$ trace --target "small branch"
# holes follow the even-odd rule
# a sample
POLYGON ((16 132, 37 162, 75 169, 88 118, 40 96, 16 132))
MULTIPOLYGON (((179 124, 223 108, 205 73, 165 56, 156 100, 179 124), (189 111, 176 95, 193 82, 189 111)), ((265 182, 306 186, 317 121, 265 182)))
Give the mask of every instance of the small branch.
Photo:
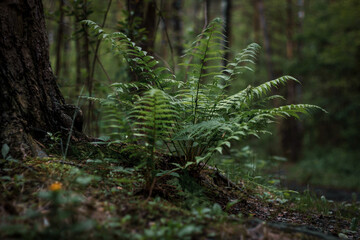
MULTIPOLYGON (((156 3, 156 8, 159 13, 160 18, 162 21, 164 25, 164 31, 167 39, 171 54, 171 59, 173 67, 175 70, 175 65, 174 54, 173 47, 168 33, 166 21, 163 15, 161 10, 158 7, 156 3)), ((174 74, 174 72, 172 69, 172 73, 174 74)))
MULTIPOLYGON (((91 81, 93 79, 95 67, 96 61, 98 57, 98 51, 100 46, 101 40, 102 39, 98 39, 96 45, 92 65, 90 77, 91 81)), ((109 0, 109 1, 106 12, 105 13, 104 18, 102 23, 101 28, 104 28, 107 17, 112 1, 113 0, 109 0)))
POLYGON ((103 65, 98 56, 96 58, 100 66, 107 78, 110 83, 112 82, 109 75, 108 74, 103 65))

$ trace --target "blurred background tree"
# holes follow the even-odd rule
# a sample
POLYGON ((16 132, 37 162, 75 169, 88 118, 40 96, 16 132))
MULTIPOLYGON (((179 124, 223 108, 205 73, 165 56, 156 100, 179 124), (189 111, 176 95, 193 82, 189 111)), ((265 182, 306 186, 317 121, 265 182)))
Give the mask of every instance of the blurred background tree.
MULTIPOLYGON (((260 141, 249 140, 246 144, 251 146, 259 156, 279 155, 287 157, 289 165, 293 166, 291 174, 304 182, 359 190, 360 150, 357 146, 360 141, 359 127, 360 123, 360 0, 319 0, 315 1, 303 0, 190 0, 112 0, 107 1, 93 0, 49 0, 44 2, 46 13, 52 66, 57 76, 58 83, 68 103, 74 103, 84 86, 84 95, 100 97, 107 96, 109 83, 131 81, 132 77, 126 64, 110 53, 111 49, 89 33, 86 27, 82 25, 81 20, 90 19, 101 25, 110 32, 122 31, 132 38, 137 44, 151 53, 164 65, 170 67, 176 75, 183 74, 176 66, 184 52, 196 36, 212 18, 221 17, 224 21, 224 34, 227 38, 229 50, 224 57, 228 59, 233 57, 233 52, 238 52, 250 43, 257 42, 263 47, 263 53, 259 55, 258 64, 254 74, 244 74, 242 80, 236 83, 228 90, 232 92, 249 84, 258 83, 284 75, 291 75, 303 82, 301 87, 289 84, 285 93, 288 103, 302 102, 316 104, 327 110, 329 114, 316 113, 312 118, 305 121, 283 120, 273 136, 263 136, 260 141)), ((97 137, 108 135, 110 131, 105 123, 102 110, 96 103, 83 100, 82 107, 85 118, 85 133, 97 137)))

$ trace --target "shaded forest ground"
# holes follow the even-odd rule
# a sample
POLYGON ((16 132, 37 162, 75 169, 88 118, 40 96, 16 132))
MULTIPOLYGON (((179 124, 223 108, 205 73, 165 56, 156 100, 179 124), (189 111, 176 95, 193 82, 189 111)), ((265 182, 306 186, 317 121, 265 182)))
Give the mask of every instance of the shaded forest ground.
MULTIPOLYGON (((236 184, 230 181, 215 168, 206 167, 201 171, 184 171, 175 176, 167 176, 158 181, 150 198, 143 189, 144 183, 142 168, 137 167, 142 162, 130 156, 133 154, 121 145, 106 146, 84 144, 71 147, 71 156, 65 160, 56 155, 41 159, 28 158, 21 161, 4 156, 8 160, 1 160, 0 231, 1 239, 163 239, 333 239, 340 238, 359 239, 360 229, 358 224, 360 203, 355 201, 338 203, 315 197, 310 193, 301 195, 293 191, 269 189, 265 186, 246 180, 240 181, 236 184)), ((168 168, 172 160, 162 156, 166 160, 162 168, 168 168)))

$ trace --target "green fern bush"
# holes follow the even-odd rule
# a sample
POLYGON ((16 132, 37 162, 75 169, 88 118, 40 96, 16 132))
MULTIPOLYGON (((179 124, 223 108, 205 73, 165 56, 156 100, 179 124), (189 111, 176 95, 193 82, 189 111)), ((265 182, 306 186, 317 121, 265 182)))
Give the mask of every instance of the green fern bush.
POLYGON ((318 106, 306 104, 287 105, 275 108, 267 108, 267 103, 274 98, 283 98, 280 96, 271 94, 272 88, 278 88, 290 81, 298 82, 294 77, 286 76, 270 81, 255 87, 250 86, 232 95, 227 94, 226 89, 233 81, 238 80, 244 71, 251 70, 260 46, 252 44, 235 56, 234 60, 228 63, 225 69, 222 65, 224 49, 223 44, 224 37, 221 30, 222 26, 220 19, 215 19, 201 33, 186 52, 182 65, 186 74, 183 79, 177 79, 168 68, 158 66, 158 62, 134 43, 122 33, 105 34, 96 23, 90 21, 86 22, 98 37, 110 42, 114 53, 122 55, 124 60, 128 63, 134 75, 136 80, 129 83, 117 83, 112 85, 114 91, 103 102, 111 105, 115 111, 123 113, 123 119, 117 122, 119 129, 129 125, 126 138, 143 145, 147 150, 149 156, 147 164, 149 179, 154 179, 158 174, 155 169, 156 157, 156 152, 163 152, 177 156, 180 160, 180 164, 176 164, 179 168, 191 165, 198 166, 208 162, 216 153, 222 153, 223 149, 230 146, 235 141, 242 141, 250 135, 258 136, 263 133, 267 133, 266 128, 276 117, 299 117, 298 113, 307 113, 311 110, 322 109, 318 106))

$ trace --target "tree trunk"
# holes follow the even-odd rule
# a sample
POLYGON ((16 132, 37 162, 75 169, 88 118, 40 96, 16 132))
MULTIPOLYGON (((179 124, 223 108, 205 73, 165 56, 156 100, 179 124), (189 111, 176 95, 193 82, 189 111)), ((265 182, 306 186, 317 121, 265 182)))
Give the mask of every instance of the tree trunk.
POLYGON ((254 11, 253 20, 253 24, 254 38, 254 42, 260 44, 260 19, 259 10, 257 6, 257 1, 254 1, 252 2, 254 11))
MULTIPOLYGON (((83 24, 82 23, 83 33, 83 44, 82 46, 83 50, 82 61, 84 65, 84 68, 86 72, 85 78, 85 82, 89 97, 92 97, 93 84, 93 80, 90 75, 91 71, 90 60, 90 42, 88 29, 87 25, 83 24)), ((86 115, 85 121, 86 119, 84 131, 88 134, 92 134, 93 132, 94 117, 93 114, 93 103, 90 99, 90 101, 88 101, 88 107, 84 112, 86 115)), ((85 0, 84 1, 82 8, 84 20, 85 18, 86 20, 89 14, 88 9, 88 2, 89 1, 85 0)))
MULTIPOLYGON (((38 143, 43 141, 47 132, 60 132, 67 134, 72 124, 72 116, 78 108, 65 104, 64 98, 60 92, 50 65, 48 49, 48 40, 46 32, 42 0, 25 0, 21 1, 3 0, 0 4, 0 30, 1 34, 0 41, 0 110, 1 114, 0 123, 0 144, 8 144, 13 157, 20 158, 28 155, 45 156, 38 143)), ((82 125, 81 114, 75 124, 75 129, 81 131, 82 125)))
MULTIPOLYGON (((154 47, 154 42, 156 34, 156 0, 127 0, 127 9, 128 13, 127 24, 126 29, 121 30, 128 30, 128 37, 139 46, 144 50, 152 55, 154 47), (139 30, 141 29, 145 29, 145 33, 139 30)), ((143 80, 138 78, 138 75, 132 72, 129 67, 128 72, 132 82, 138 82, 143 80)), ((136 92, 142 92, 144 89, 137 90, 133 89, 134 91, 132 94, 136 92)))
POLYGON ((172 5, 173 11, 174 13, 172 19, 174 35, 174 47, 176 51, 176 54, 178 57, 183 55, 183 32, 182 13, 182 0, 173 0, 172 5))
POLYGON ((205 0, 204 12, 204 16, 205 20, 204 18, 205 26, 206 26, 210 23, 211 19, 210 8, 211 10, 211 0, 205 0))
POLYGON ((230 58, 230 53, 231 33, 231 16, 232 4, 232 0, 222 0, 222 13, 224 21, 224 34, 226 37, 225 41, 224 42, 225 52, 224 56, 223 65, 225 67, 230 58))
MULTIPOLYGON (((80 38, 79 34, 75 34, 74 39, 75 43, 76 55, 76 62, 75 66, 76 70, 76 74, 75 89, 76 93, 79 93, 81 88, 83 84, 81 72, 81 50, 80 52, 81 47, 80 42, 80 38)), ((78 19, 76 18, 74 18, 74 32, 77 33, 79 32, 79 26, 78 19)))
POLYGON ((257 0, 257 5, 260 21, 260 26, 262 30, 263 35, 266 60, 267 69, 268 75, 268 79, 270 80, 274 79, 273 65, 272 62, 272 51, 270 43, 270 38, 268 34, 267 25, 264 9, 264 5, 263 0, 257 0))
MULTIPOLYGON (((290 119, 285 119, 281 125, 281 135, 282 149, 284 154, 289 160, 293 161, 297 161, 301 153, 302 147, 302 136, 299 124, 294 118, 288 118, 290 119)), ((294 58, 294 53, 295 43, 293 39, 294 32, 294 28, 293 5, 292 0, 287 0, 286 17, 287 15, 286 26, 286 30, 287 42, 286 47, 287 59, 291 62, 294 58)), ((296 86, 294 82, 290 81, 287 85, 287 91, 286 96, 289 104, 294 104, 297 102, 296 86)))
POLYGON ((63 45, 64 27, 64 0, 60 0, 60 7, 59 5, 60 16, 58 30, 57 34, 56 51, 56 59, 55 74, 58 78, 59 77, 61 66, 61 49, 63 45))
POLYGON ((135 30, 130 28, 130 32, 129 37, 134 41, 141 47, 146 51, 153 54, 154 43, 156 32, 156 1, 154 0, 144 1, 146 0, 128 0, 127 2, 128 12, 132 14, 130 14, 128 20, 128 26, 132 26, 136 18, 141 17, 142 21, 139 25, 135 26, 135 30), (146 37, 146 41, 139 41, 138 37, 142 38, 144 36, 135 36, 135 32, 143 28, 147 31, 145 31, 146 37))
POLYGON ((64 61, 62 61, 61 72, 61 77, 65 79, 69 79, 70 74, 69 69, 70 63, 68 59, 70 58, 69 53, 71 52, 72 44, 71 46, 71 41, 69 38, 70 35, 71 37, 72 31, 71 26, 70 18, 66 16, 65 15, 64 22, 64 32, 63 51, 62 58, 66 60, 64 61))

